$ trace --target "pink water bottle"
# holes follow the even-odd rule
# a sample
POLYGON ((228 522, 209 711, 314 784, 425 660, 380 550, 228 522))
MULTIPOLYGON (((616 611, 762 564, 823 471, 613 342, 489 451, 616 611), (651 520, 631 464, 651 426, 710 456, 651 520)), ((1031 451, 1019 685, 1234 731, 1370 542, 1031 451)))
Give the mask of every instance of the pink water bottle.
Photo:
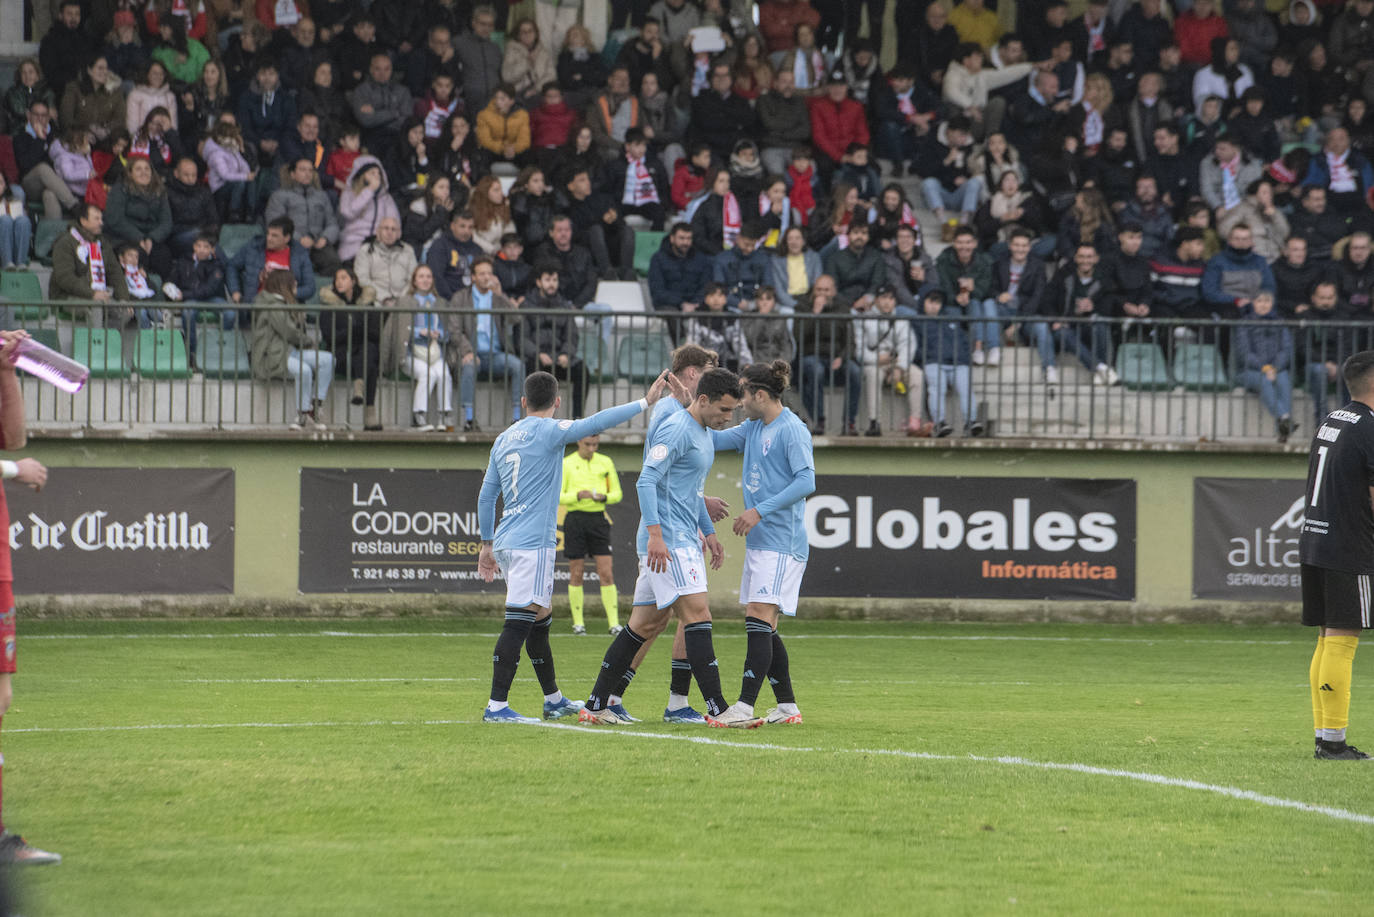
POLYGON ((55 386, 65 392, 74 394, 80 391, 89 377, 88 367, 30 337, 22 339, 13 357, 13 361, 16 367, 55 386))

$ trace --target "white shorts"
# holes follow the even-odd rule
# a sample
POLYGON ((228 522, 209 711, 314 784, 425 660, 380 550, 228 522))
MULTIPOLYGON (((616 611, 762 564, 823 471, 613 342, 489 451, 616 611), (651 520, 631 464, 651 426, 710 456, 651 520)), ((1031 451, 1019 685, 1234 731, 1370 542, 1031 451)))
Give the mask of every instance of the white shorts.
POLYGON ((790 555, 774 551, 747 549, 745 553, 744 567, 740 587, 740 602, 745 605, 752 603, 776 605, 783 615, 795 616, 801 581, 807 564, 790 555))
POLYGON ((552 548, 531 550, 501 550, 493 553, 507 584, 506 606, 520 608, 536 605, 546 608, 551 607, 553 595, 554 569, 556 550, 552 548))
POLYGON ((699 548, 682 547, 670 550, 668 569, 662 573, 649 570, 645 556, 640 556, 639 573, 634 592, 633 605, 653 605, 661 610, 669 607, 682 596, 707 592, 706 569, 703 554, 699 548))

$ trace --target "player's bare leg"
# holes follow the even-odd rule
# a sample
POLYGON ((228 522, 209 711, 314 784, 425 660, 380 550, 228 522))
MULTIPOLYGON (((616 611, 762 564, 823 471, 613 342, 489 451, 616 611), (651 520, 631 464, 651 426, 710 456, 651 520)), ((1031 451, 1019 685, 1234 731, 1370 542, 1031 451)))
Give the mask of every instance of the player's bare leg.
MULTIPOLYGON (((32 847, 19 835, 4 831, 3 820, 0 816, 0 863, 9 863, 27 865, 41 865, 61 863, 61 855, 32 847)), ((8 673, 0 673, 0 724, 12 701, 12 675, 8 673)), ((0 754, 0 780, 2 780, 3 764, 3 756, 0 754)))

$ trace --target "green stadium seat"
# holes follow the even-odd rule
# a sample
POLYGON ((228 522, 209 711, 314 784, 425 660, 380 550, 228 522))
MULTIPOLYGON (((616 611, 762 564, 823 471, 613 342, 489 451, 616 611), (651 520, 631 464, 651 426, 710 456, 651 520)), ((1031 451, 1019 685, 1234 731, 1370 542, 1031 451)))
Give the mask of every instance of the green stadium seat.
POLYGON ((1232 384, 1217 348, 1210 344, 1191 342, 1180 342, 1175 349, 1172 367, 1172 373, 1175 380, 1189 390, 1198 391, 1218 391, 1229 389, 1232 384))
POLYGON ((1124 386, 1132 390, 1166 390, 1172 387, 1173 381, 1170 375, 1165 357, 1160 347, 1153 343, 1124 343, 1119 348, 1116 359, 1116 369, 1124 386))
POLYGON ((582 361, 591 384, 609 383, 615 380, 614 354, 610 346, 596 333, 597 329, 593 327, 590 331, 582 333, 579 339, 577 355, 582 361))
POLYGON ((139 331, 135 345, 134 362, 140 377, 154 379, 174 379, 189 378, 191 374, 184 338, 178 329, 144 329, 139 331))
POLYGON ((34 253, 36 258, 45 265, 51 266, 52 260, 52 250, 56 241, 69 227, 68 221, 61 219, 45 219, 38 220, 34 235, 34 253))
POLYGON ((635 238, 634 269, 642 276, 647 277, 651 258, 658 251, 667 232, 647 230, 636 231, 635 238))
POLYGON ((89 367, 92 378, 124 378, 130 375, 130 367, 124 362, 121 331, 113 329, 77 327, 74 331, 73 347, 71 356, 89 367))
POLYGON ((634 383, 651 383, 665 369, 670 367, 672 360, 666 335, 641 334, 630 335, 620 340, 617 351, 616 367, 618 375, 634 383))
POLYGON ((50 310, 42 304, 44 297, 40 279, 36 274, 25 271, 0 271, 0 296, 9 302, 12 313, 18 321, 40 321, 48 316, 50 310))
POLYGON ((250 377, 249 347, 244 335, 236 329, 223 330, 216 323, 198 329, 198 366, 206 378, 234 379, 250 377))
POLYGON ((263 235, 263 231, 261 227, 255 224, 225 224, 220 228, 219 245, 227 260, 233 258, 244 246, 254 239, 263 235))

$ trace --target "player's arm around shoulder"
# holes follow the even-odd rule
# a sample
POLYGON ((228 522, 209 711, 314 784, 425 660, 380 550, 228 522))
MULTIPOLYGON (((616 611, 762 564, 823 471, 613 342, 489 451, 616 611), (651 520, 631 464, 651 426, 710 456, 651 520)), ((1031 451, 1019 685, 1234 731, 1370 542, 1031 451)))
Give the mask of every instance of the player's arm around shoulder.
POLYGON ((723 430, 709 429, 715 451, 743 451, 748 437, 749 425, 752 421, 747 421, 723 430))

